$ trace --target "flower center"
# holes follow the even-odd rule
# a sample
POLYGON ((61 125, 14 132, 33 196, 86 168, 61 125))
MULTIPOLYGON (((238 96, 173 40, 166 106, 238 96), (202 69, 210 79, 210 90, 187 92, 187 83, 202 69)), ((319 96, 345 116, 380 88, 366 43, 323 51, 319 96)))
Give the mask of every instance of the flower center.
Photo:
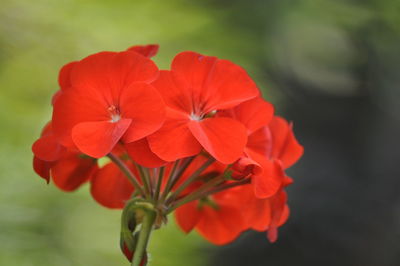
POLYGON ((205 118, 209 118, 214 116, 217 112, 218 111, 214 110, 206 114, 200 113, 201 114, 197 113, 194 113, 194 112, 190 114, 190 119, 192 120, 199 121, 204 119, 205 118))
POLYGON ((202 120, 203 116, 202 115, 198 115, 198 114, 193 113, 190 115, 190 119, 193 120, 199 121, 202 120))
POLYGON ((119 109, 115 106, 113 105, 108 108, 109 115, 110 113, 111 118, 110 122, 114 123, 118 122, 121 118, 119 109))

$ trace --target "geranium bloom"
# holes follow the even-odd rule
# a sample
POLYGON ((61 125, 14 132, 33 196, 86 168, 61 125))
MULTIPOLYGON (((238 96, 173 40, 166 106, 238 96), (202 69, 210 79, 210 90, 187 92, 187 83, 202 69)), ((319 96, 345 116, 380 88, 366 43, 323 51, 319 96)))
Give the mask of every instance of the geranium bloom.
MULTIPOLYGON (((201 235, 214 244, 221 245, 231 242, 245 229, 245 221, 240 210, 241 206, 230 200, 230 192, 226 190, 213 195, 207 196, 183 205, 175 210, 175 216, 177 223, 186 234, 195 228, 201 235)), ((179 196, 182 198, 190 194, 205 185, 210 179, 214 179, 222 175, 226 167, 218 162, 214 162, 185 190, 179 196)), ((196 157, 183 174, 176 187, 178 187, 188 180, 192 174, 209 159, 201 155, 196 157)), ((225 183, 223 178, 219 184, 225 183)))
POLYGON ((281 118, 277 117, 273 117, 273 108, 271 104, 260 98, 255 98, 244 103, 232 109, 220 113, 221 116, 233 117, 244 124, 247 128, 248 140, 242 157, 235 163, 234 168, 236 170, 244 176, 252 174, 252 182, 254 189, 255 195, 260 198, 266 198, 275 194, 281 186, 284 178, 283 169, 288 168, 300 158, 303 152, 302 146, 298 144, 288 123, 281 118))
MULTIPOLYGON (((91 180, 91 193, 93 197, 97 202, 106 207, 116 209, 120 209, 124 207, 125 203, 131 196, 134 191, 134 187, 115 164, 109 163, 104 166, 95 172, 91 180)), ((136 171, 131 163, 128 163, 130 168, 133 172, 137 172, 136 171)))
POLYGON ((51 123, 48 123, 43 130, 42 135, 34 144, 32 148, 35 155, 34 158, 33 163, 35 171, 48 182, 50 181, 50 177, 59 188, 65 191, 72 191, 76 189, 84 183, 88 181, 97 169, 97 162, 95 159, 85 155, 78 151, 73 149, 68 149, 59 144, 53 134, 51 123))
POLYGON ((194 228, 206 239, 216 245, 223 245, 233 241, 241 232, 245 230, 245 219, 242 214, 241 209, 242 206, 236 204, 228 199, 230 196, 228 191, 223 191, 208 197, 190 202, 178 208, 175 212, 176 221, 185 233, 189 233, 194 228))
POLYGON ((162 166, 167 164, 167 162, 163 160, 153 152, 150 148, 147 138, 144 138, 137 141, 125 144, 125 147, 128 153, 134 161, 141 165, 149 168, 153 168, 162 166))
POLYGON ((276 242, 278 235, 278 228, 285 223, 289 216, 289 208, 287 204, 287 195, 284 188, 292 182, 290 178, 285 178, 282 185, 274 195, 265 199, 260 199, 255 196, 251 186, 246 186, 236 187, 227 191, 227 193, 230 192, 230 197, 229 199, 231 203, 241 207, 241 213, 244 219, 244 229, 251 229, 262 232, 267 231, 267 236, 270 242, 276 242))
POLYGON ((158 51, 159 47, 159 45, 155 44, 150 44, 152 45, 134 46, 133 46, 127 49, 127 51, 133 51, 143 55, 144 56, 150 58, 156 55, 158 51))
POLYGON ((148 256, 146 250, 151 231, 160 228, 166 223, 168 214, 174 211, 178 225, 187 233, 194 229, 211 242, 218 245, 226 244, 237 238, 240 233, 249 229, 267 232, 268 239, 272 242, 276 241, 279 227, 286 222, 289 212, 285 188, 293 182, 284 172, 302 156, 303 149, 294 136, 292 125, 282 118, 274 116, 274 106, 262 99, 257 86, 243 69, 229 61, 192 52, 182 52, 175 57, 169 70, 160 71, 151 59, 158 51, 158 45, 132 46, 123 52, 101 52, 67 64, 60 70, 58 81, 60 89, 52 98, 53 112, 52 121, 45 127, 40 138, 31 146, 34 153, 34 170, 47 181, 53 180, 58 187, 66 191, 73 191, 89 180, 91 196, 101 205, 113 209, 122 209, 120 243, 121 250, 133 266, 146 265, 148 256), (105 156, 108 161, 96 160, 105 156))
POLYGON ((75 146, 84 153, 92 157, 99 158, 109 153, 120 139, 128 143, 142 138, 152 133, 160 127, 164 120, 165 107, 159 93, 149 84, 158 76, 158 69, 153 62, 140 54, 132 51, 118 52, 103 52, 93 55, 73 64, 67 72, 69 76, 68 82, 62 82, 70 84, 68 88, 61 91, 54 102, 53 123, 54 133, 62 145, 69 147, 75 146))
POLYGON ((205 56, 192 52, 184 52, 177 55, 172 62, 171 71, 161 71, 160 76, 153 84, 162 95, 167 107, 167 118, 162 128, 148 137, 151 150, 164 160, 171 161, 181 158, 198 154, 203 148, 222 163, 233 163, 242 153, 247 140, 246 130, 242 124, 231 118, 214 117, 215 111, 231 108, 258 95, 259 91, 254 83, 242 68, 226 60, 222 60, 215 57, 205 56))

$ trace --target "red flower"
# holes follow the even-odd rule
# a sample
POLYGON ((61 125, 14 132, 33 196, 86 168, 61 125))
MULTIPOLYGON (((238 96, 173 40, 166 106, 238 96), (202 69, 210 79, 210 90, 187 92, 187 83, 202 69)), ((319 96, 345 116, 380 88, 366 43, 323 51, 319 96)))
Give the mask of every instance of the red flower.
POLYGON ((72 191, 76 189, 84 183, 88 181, 97 169, 97 164, 96 160, 85 155, 73 149, 68 149, 59 144, 53 134, 51 122, 50 124, 49 122, 43 130, 41 138, 40 138, 33 144, 32 149, 35 155, 33 161, 34 169, 37 173, 37 174, 45 179, 49 182, 51 177, 57 187, 65 191, 72 191))
POLYGON ((227 196, 226 190, 203 199, 190 202, 178 208, 175 212, 175 217, 178 224, 187 234, 189 232, 194 228, 205 238, 209 241, 217 245, 224 245, 234 240, 245 228, 245 221, 242 215, 240 207, 233 202, 224 198, 227 196))
POLYGON ((244 177, 252 173, 252 182, 254 189, 255 195, 260 198, 266 198, 275 194, 281 186, 285 175, 283 171, 297 161, 301 156, 303 152, 303 148, 297 141, 294 136, 291 126, 284 120, 278 117, 273 117, 273 109, 272 105, 260 98, 255 98, 244 103, 230 110, 223 112, 218 115, 231 117, 235 118, 246 126, 248 134, 248 141, 241 159, 236 162, 233 169, 237 171, 236 175, 244 177))
POLYGON ((162 124, 164 120, 165 107, 161 98, 157 91, 148 83, 154 80, 158 74, 158 69, 152 61, 133 51, 119 52, 103 52, 92 55, 64 69, 65 74, 61 75, 62 90, 54 101, 53 124, 54 132, 61 144, 67 147, 75 146, 84 153, 95 158, 99 158, 110 152, 119 140, 129 143, 140 139, 156 131, 162 124))
MULTIPOLYGON (((130 198, 134 190, 133 186, 126 177, 114 163, 108 163, 108 164, 96 171, 91 181, 91 193, 93 197, 97 202, 106 207, 111 208, 117 209, 121 209, 125 206, 125 202, 130 198)), ((129 168, 133 171, 136 172, 132 164, 129 164, 129 168)))
MULTIPOLYGON (((63 66, 60 70, 58 78, 58 82, 60 87, 60 91, 57 91, 54 95, 52 101, 52 103, 54 103, 56 99, 60 94, 62 90, 65 90, 71 87, 71 82, 70 77, 71 71, 78 61, 73 61, 63 66)), ((131 51, 136 52, 146 57, 150 58, 156 55, 158 51, 159 46, 157 45, 140 45, 136 46, 133 46, 127 49, 127 51, 131 51)))
POLYGON ((264 174, 255 177, 255 192, 257 197, 264 198, 271 196, 280 188, 285 176, 284 170, 293 165, 303 154, 303 148, 297 141, 294 136, 291 125, 282 118, 275 116, 268 125, 255 132, 249 136, 249 141, 245 151, 247 155, 262 166, 264 174))
POLYGON ((256 97, 260 93, 254 83, 242 68, 226 60, 222 60, 215 57, 204 56, 193 52, 184 52, 177 55, 172 62, 171 71, 161 71, 160 76, 153 84, 162 95, 167 106, 167 118, 162 128, 148 138, 151 150, 164 160, 171 161, 181 158, 198 154, 203 148, 219 161, 225 163, 233 163, 242 153, 247 140, 246 131, 242 124, 233 119, 224 117, 214 117, 215 111, 231 108, 249 99, 256 97))
POLYGON ((155 44, 150 44, 152 45, 143 45, 133 46, 127 49, 127 51, 133 51, 141 54, 146 57, 150 58, 156 55, 159 49, 159 45, 155 44))
POLYGON ((145 167, 152 168, 154 168, 162 166, 166 164, 167 162, 163 160, 158 156, 154 153, 152 151, 149 146, 147 138, 143 138, 143 139, 133 142, 125 144, 125 147, 130 157, 137 163, 145 167))
MULTIPOLYGON (((186 234, 195 228, 201 235, 211 242, 218 245, 222 245, 232 241, 245 229, 246 224, 240 210, 241 206, 230 200, 230 193, 226 191, 221 192, 187 203, 176 209, 175 216, 177 223, 186 234)), ((206 182, 216 178, 224 172, 226 166, 218 162, 214 162, 184 191, 179 196, 182 198, 193 193, 206 182)), ((204 156, 198 155, 182 175, 175 187, 179 187, 183 183, 200 167, 209 159, 204 156)), ((221 183, 225 183, 222 179, 221 183)))
POLYGON ((192 52, 179 53, 173 60, 170 71, 160 71, 150 58, 158 53, 158 45, 132 46, 124 52, 101 52, 63 66, 58 77, 60 89, 53 97, 53 119, 43 130, 41 136, 33 145, 35 171, 48 182, 52 179, 57 186, 63 190, 70 192, 89 180, 91 196, 100 204, 108 208, 123 209, 120 247, 125 256, 136 265, 147 263, 146 246, 151 231, 162 226, 167 220, 167 215, 174 210, 177 224, 187 233, 194 229, 212 243, 220 245, 231 242, 242 232, 249 229, 266 232, 271 243, 277 240, 279 227, 286 222, 289 214, 285 189, 293 181, 284 172, 302 156, 303 149, 294 136, 291 124, 282 118, 275 116, 272 105, 262 99, 255 84, 242 68, 228 61, 192 52), (96 158, 106 156, 111 160, 99 169, 96 158))

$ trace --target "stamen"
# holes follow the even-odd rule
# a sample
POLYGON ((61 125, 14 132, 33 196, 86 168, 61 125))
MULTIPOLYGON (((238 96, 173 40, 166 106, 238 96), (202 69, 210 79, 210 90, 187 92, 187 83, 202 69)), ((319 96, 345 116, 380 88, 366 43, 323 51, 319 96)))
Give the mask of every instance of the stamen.
POLYGON ((192 113, 190 116, 190 119, 193 120, 198 121, 202 120, 202 116, 200 116, 196 114, 192 113))
POLYGON ((202 120, 206 118, 214 117, 216 115, 217 111, 218 110, 214 110, 206 114, 205 115, 201 113, 199 114, 195 112, 192 112, 190 116, 190 119, 193 120, 198 121, 202 120))
POLYGON ((111 118, 110 122, 114 123, 118 122, 121 118, 119 109, 115 106, 113 105, 108 108, 108 112, 110 113, 111 118))
POLYGON ((119 114, 115 114, 117 115, 112 115, 111 118, 111 122, 115 123, 119 121, 121 118, 119 114))

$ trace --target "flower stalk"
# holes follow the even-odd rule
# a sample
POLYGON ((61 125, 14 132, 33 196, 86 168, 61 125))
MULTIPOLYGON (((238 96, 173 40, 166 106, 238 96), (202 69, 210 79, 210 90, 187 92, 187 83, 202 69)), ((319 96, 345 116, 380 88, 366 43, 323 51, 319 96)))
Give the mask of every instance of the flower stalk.
POLYGON ((145 193, 142 188, 140 184, 134 175, 126 165, 119 157, 111 153, 110 153, 106 156, 110 158, 112 162, 116 164, 129 180, 133 185, 138 192, 143 196, 145 195, 145 193))
POLYGON ((136 248, 134 252, 135 254, 132 261, 131 265, 134 266, 139 266, 143 265, 142 262, 146 254, 150 236, 151 235, 156 218, 156 212, 149 211, 145 213, 145 214, 142 221, 142 227, 141 227, 136 248))

